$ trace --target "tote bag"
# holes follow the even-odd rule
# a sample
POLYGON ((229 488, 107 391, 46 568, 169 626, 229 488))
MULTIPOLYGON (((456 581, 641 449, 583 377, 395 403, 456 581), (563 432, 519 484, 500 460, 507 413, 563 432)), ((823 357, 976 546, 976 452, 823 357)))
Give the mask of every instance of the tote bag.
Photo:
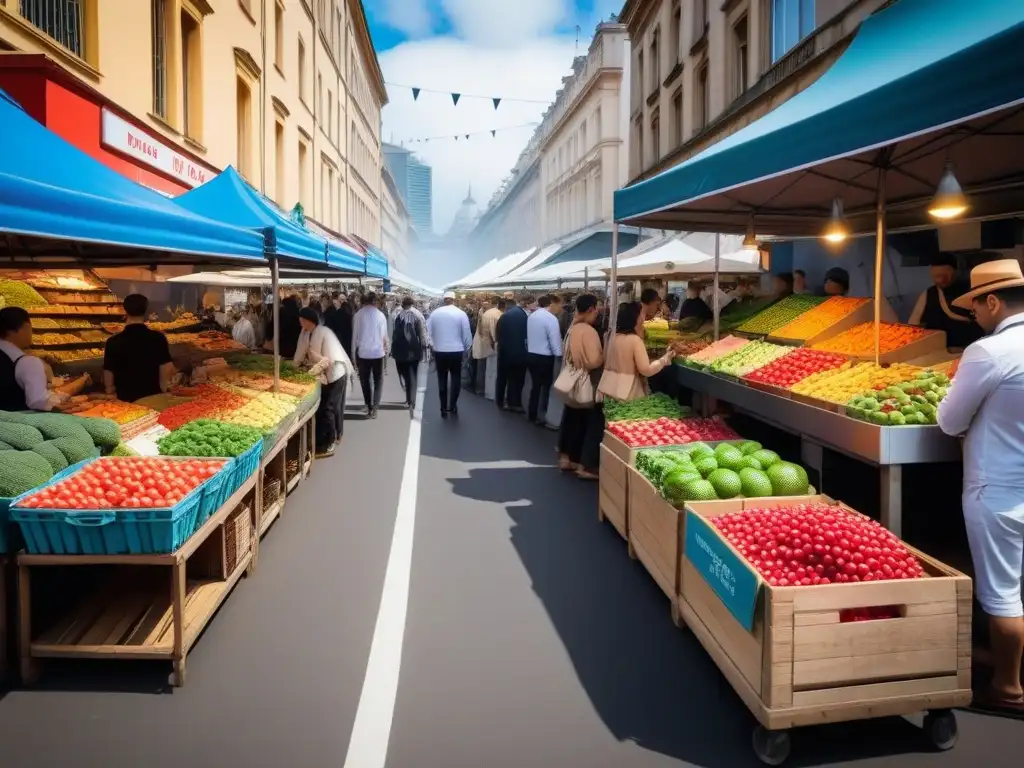
POLYGON ((590 372, 576 366, 573 362, 570 352, 569 339, 572 329, 565 336, 563 343, 564 352, 562 369, 553 385, 554 390, 564 400, 566 407, 579 408, 586 408, 595 404, 595 391, 590 372))

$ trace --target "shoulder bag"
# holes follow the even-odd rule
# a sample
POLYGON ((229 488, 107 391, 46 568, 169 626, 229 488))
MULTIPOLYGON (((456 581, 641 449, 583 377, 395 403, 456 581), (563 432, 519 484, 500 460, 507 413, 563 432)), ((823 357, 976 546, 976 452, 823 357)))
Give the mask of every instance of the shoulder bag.
POLYGON ((578 367, 574 364, 570 351, 569 341, 572 330, 570 327, 563 342, 563 367, 553 385, 554 390, 564 400, 566 407, 579 408, 586 408, 595 404, 595 389, 589 371, 578 367))

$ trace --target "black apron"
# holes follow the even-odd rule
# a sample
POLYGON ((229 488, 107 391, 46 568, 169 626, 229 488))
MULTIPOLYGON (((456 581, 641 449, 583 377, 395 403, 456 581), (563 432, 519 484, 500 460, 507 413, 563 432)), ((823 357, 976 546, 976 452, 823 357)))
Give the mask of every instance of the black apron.
POLYGON ((6 353, 0 351, 0 410, 9 411, 24 411, 28 409, 25 393, 16 380, 16 367, 24 359, 25 355, 20 355, 17 359, 12 361, 6 353))
POLYGON ((984 336, 984 332, 970 316, 969 312, 952 306, 952 302, 969 290, 965 284, 955 283, 941 291, 936 285, 927 289, 925 308, 921 318, 921 325, 928 329, 945 331, 947 338, 947 347, 963 349, 984 336))

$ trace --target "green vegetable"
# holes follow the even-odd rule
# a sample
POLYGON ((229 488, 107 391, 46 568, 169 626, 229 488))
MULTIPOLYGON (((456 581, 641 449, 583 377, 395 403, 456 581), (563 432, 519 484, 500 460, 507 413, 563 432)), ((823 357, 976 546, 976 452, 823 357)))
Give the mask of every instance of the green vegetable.
POLYGON ((42 435, 44 439, 54 439, 62 437, 73 437, 89 439, 89 434, 81 424, 85 420, 75 416, 65 414, 51 413, 20 412, 16 413, 0 411, 0 423, 13 423, 31 426, 38 430, 42 435))
POLYGON ((43 441, 43 435, 39 430, 24 424, 20 424, 0 422, 0 440, 12 446, 17 450, 29 450, 43 441))
POLYGON ((55 473, 67 468, 69 464, 68 460, 55 441, 45 441, 33 447, 32 452, 36 453, 43 457, 49 464, 55 473))
POLYGON ((121 443, 121 433, 118 424, 111 419, 73 416, 77 423, 81 425, 88 434, 94 444, 102 448, 112 449, 121 443))
POLYGON ((666 417, 671 418, 681 418, 689 413, 689 409, 680 405, 672 398, 662 393, 657 393, 639 399, 627 401, 605 400, 603 406, 604 414, 607 421, 644 420, 666 417))
POLYGON ((69 464, 74 464, 89 458, 97 457, 100 452, 88 437, 83 438, 79 437, 62 437, 51 441, 54 446, 59 449, 66 459, 69 464))
POLYGON ((54 473, 49 463, 40 455, 31 451, 0 451, 0 497, 9 498, 17 496, 41 485, 51 479, 54 473))
MULTIPOLYGON (((232 358, 230 364, 235 370, 265 373, 273 373, 273 358, 267 355, 241 355, 232 358)), ((296 368, 292 363, 282 361, 280 367, 280 375, 282 379, 298 383, 313 383, 316 378, 296 368)))
POLYGON ((263 439, 260 430, 250 427, 225 423, 209 419, 200 419, 184 425, 159 440, 158 445, 161 455, 203 457, 234 457, 240 455, 263 439))
POLYGON ((138 456, 139 454, 125 443, 120 443, 113 448, 109 455, 116 457, 129 457, 138 456))

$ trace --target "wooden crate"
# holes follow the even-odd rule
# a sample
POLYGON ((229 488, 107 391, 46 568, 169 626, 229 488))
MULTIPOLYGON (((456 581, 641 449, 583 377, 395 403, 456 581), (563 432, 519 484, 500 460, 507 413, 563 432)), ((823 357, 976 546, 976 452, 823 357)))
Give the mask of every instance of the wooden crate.
POLYGON ((600 449, 599 497, 598 520, 607 519, 620 534, 628 540, 628 524, 629 502, 628 489, 629 477, 627 472, 629 465, 603 444, 600 449))
POLYGON ((662 497, 658 491, 645 476, 634 468, 629 468, 629 503, 630 519, 628 539, 631 549, 669 599, 674 604, 679 593, 680 567, 685 515, 662 497))
POLYGON ((621 438, 606 430, 603 437, 602 448, 606 449, 615 457, 628 466, 633 466, 638 448, 633 448, 626 444, 621 438))
MULTIPOLYGON (((752 629, 741 624, 690 560, 682 553, 680 610, 686 622, 762 726, 773 731, 806 725, 909 714, 923 710, 946 709, 968 705, 971 699, 971 634, 972 582, 967 576, 913 549, 928 573, 927 579, 801 587, 773 588, 762 579, 711 525, 708 530, 756 577, 758 589, 752 629), (892 605, 901 607, 901 619, 840 623, 841 609, 892 605)), ((782 506, 795 500, 776 498, 691 503, 688 512, 707 520, 746 508, 782 506)), ((822 495, 801 499, 837 503, 822 495)))

